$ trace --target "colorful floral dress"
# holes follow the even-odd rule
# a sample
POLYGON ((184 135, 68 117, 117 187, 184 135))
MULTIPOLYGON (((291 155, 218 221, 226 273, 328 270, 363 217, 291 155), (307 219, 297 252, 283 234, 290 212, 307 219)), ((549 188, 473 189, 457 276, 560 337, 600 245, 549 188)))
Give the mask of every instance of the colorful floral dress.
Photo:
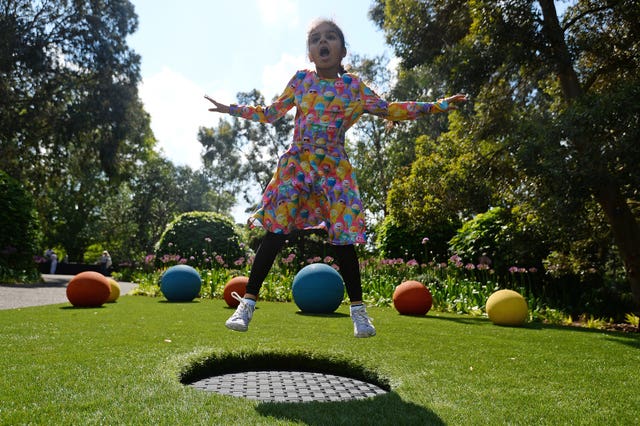
POLYGON ((327 229, 329 244, 343 245, 366 242, 365 216, 354 172, 344 148, 346 131, 365 113, 373 114, 394 121, 415 119, 430 113, 443 112, 447 106, 440 103, 412 102, 388 102, 380 98, 356 76, 347 73, 336 79, 321 79, 314 71, 300 70, 293 77, 280 97, 269 106, 230 105, 230 115, 270 124, 277 120, 293 107, 297 107, 293 140, 289 148, 279 159, 277 168, 261 199, 261 206, 249 219, 250 226, 261 226, 273 233, 289 234, 292 230, 311 229, 327 229))

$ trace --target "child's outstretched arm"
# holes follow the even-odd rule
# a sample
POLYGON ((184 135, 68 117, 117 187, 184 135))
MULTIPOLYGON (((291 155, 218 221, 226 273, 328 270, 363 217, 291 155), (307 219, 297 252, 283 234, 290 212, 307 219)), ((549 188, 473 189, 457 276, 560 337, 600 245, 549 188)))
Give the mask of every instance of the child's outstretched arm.
POLYGON ((266 106, 258 105, 254 106, 248 105, 238 105, 234 104, 226 105, 218 102, 205 94, 205 98, 214 104, 214 107, 209 109, 209 111, 229 114, 233 116, 263 123, 273 123, 286 114, 294 105, 294 97, 296 88, 301 81, 305 74, 298 71, 290 80, 282 94, 270 105, 266 106))
POLYGON ((209 108, 208 110, 212 112, 218 112, 222 113, 229 114, 230 110, 229 106, 218 102, 206 94, 204 97, 212 103, 214 104, 214 108, 209 108))
POLYGON ((457 104, 465 102, 469 99, 466 94, 457 94, 446 98, 442 98, 435 102, 417 102, 413 101, 397 102, 392 102, 385 105, 386 111, 383 109, 382 114, 378 114, 374 111, 373 113, 393 121, 413 120, 429 114, 434 114, 447 112, 458 109, 457 104))
POLYGON ((447 108, 446 106, 445 111, 453 110, 457 109, 456 103, 463 103, 467 101, 468 99, 468 95, 460 93, 444 99, 442 100, 447 103, 447 108))
POLYGON ((446 98, 442 98, 435 102, 404 101, 394 102, 388 102, 380 97, 363 83, 361 89, 361 97, 364 101, 364 112, 375 115, 393 121, 413 120, 430 114, 441 113, 457 109, 457 104, 466 102, 468 99, 468 95, 460 93, 446 98))

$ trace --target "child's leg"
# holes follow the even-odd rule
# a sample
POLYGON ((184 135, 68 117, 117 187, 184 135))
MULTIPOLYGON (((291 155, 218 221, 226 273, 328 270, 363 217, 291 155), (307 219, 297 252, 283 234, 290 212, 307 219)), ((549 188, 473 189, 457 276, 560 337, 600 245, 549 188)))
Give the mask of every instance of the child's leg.
POLYGON ((354 325, 354 337, 371 337, 376 335, 376 330, 367 314, 365 306, 362 303, 362 289, 361 278, 358 260, 354 245, 338 246, 334 246, 337 262, 340 268, 340 272, 343 278, 347 292, 351 302, 350 315, 354 325))
POLYGON ((283 246, 286 240, 286 235, 276 234, 268 232, 264 238, 258 249, 253 263, 244 298, 240 297, 236 292, 231 295, 238 300, 239 304, 233 315, 227 320, 225 324, 227 328, 237 331, 247 331, 255 308, 255 302, 263 282, 270 270, 275 258, 283 246))
POLYGON ((256 253, 248 281, 245 295, 255 299, 258 295, 261 287, 271 268, 276 257, 284 245, 287 237, 286 235, 267 232, 256 253))
POLYGON ((336 256, 336 260, 345 284, 346 290, 352 304, 360 304, 362 301, 362 291, 361 278, 358 257, 354 245, 335 245, 333 246, 336 256))

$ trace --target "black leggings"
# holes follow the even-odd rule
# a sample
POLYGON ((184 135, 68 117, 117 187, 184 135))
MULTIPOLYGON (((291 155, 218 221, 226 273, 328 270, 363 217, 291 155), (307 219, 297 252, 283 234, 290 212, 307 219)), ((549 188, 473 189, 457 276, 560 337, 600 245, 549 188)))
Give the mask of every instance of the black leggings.
MULTIPOLYGON (((257 296, 263 283, 267 276, 274 262, 276 257, 284 245, 288 235, 278 234, 267 232, 256 253, 250 274, 246 290, 247 293, 257 296)), ((362 293, 361 278, 358 259, 354 245, 332 245, 335 252, 337 265, 340 267, 340 273, 344 281, 347 293, 349 297, 350 301, 362 301, 362 293)))

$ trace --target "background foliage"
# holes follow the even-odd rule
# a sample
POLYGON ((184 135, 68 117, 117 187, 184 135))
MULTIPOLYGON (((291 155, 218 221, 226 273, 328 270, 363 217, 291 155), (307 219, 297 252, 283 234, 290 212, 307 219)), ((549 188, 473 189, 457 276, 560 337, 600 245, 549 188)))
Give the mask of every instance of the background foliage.
MULTIPOLYGON (((640 17, 640 5, 633 1, 571 1, 560 17, 554 1, 439 1, 377 0, 369 15, 380 26, 401 62, 398 81, 391 93, 398 99, 429 96, 424 87, 439 95, 461 91, 471 94, 471 102, 457 113, 449 114, 448 132, 421 145, 412 167, 423 171, 395 182, 388 194, 389 213, 400 223, 417 225, 436 207, 441 215, 461 218, 463 222, 496 206, 519 212, 514 218, 533 217, 544 234, 543 243, 552 252, 566 253, 583 265, 609 263, 608 268, 626 271, 626 280, 640 305, 640 229, 638 225, 638 171, 629 164, 639 156, 638 139, 639 103, 630 104, 639 91, 640 35, 636 30, 640 17), (608 241, 616 246, 618 258, 612 262, 610 251, 596 252, 600 245, 589 235, 601 235, 601 231, 608 233, 608 241), (570 242, 582 240, 582 253, 570 242), (605 219, 606 228, 592 228, 603 223, 598 218, 605 219)), ((599 285, 607 288, 612 283, 602 278, 599 285)))
MULTIPOLYGON (((348 147, 368 212, 371 242, 361 252, 378 260, 393 259, 447 265, 455 255, 472 264, 486 251, 497 274, 511 281, 511 268, 539 269, 531 288, 534 301, 565 306, 572 312, 595 311, 595 306, 628 306, 633 294, 638 309, 640 298, 639 162, 640 96, 640 5, 637 1, 573 0, 564 2, 523 0, 374 0, 369 15, 386 36, 400 65, 390 68, 389 58, 352 56, 351 70, 364 77, 384 99, 430 101, 462 90, 470 95, 470 101, 458 111, 391 126, 378 118, 365 116, 348 136, 348 147)), ((140 57, 127 46, 127 36, 137 29, 138 19, 129 0, 56 2, 0 1, 0 167, 32 196, 42 238, 31 241, 37 253, 54 246, 74 261, 81 261, 90 246, 109 249, 116 267, 139 266, 154 250, 167 225, 182 213, 203 210, 226 215, 240 198, 255 204, 255 188, 264 188, 271 176, 277 156, 289 143, 292 121, 288 116, 271 126, 232 118, 198 131, 205 166, 199 170, 177 166, 154 150, 156 142, 138 95, 140 57)), ((296 255, 296 268, 309 259, 331 255, 319 234, 300 239, 295 235, 280 260, 296 255)), ((444 278, 432 282, 471 296, 451 296, 451 300, 472 300, 479 291, 471 278, 459 276, 467 291, 444 278)), ((237 94, 238 104, 266 103, 256 89, 237 94)), ((243 229, 237 236, 254 250, 261 234, 243 229)), ((372 275, 380 290, 393 280, 372 275)), ((19 265, 2 253, 4 263, 13 268, 19 265)), ((295 269, 292 261, 284 270, 295 269)))
POLYGON ((21 184, 0 170, 0 198, 3 202, 3 207, 0 211, 0 283, 12 279, 10 270, 17 271, 18 278, 27 281, 33 280, 37 282, 39 277, 34 260, 39 251, 41 237, 41 233, 32 197, 25 191, 21 184))
POLYGON ((240 242, 240 235, 235 229, 233 221, 228 217, 212 212, 189 212, 180 215, 174 221, 169 224, 159 240, 155 254, 158 266, 173 262, 178 263, 187 263, 202 267, 215 268, 228 267, 236 260, 245 257, 244 244, 240 242))

